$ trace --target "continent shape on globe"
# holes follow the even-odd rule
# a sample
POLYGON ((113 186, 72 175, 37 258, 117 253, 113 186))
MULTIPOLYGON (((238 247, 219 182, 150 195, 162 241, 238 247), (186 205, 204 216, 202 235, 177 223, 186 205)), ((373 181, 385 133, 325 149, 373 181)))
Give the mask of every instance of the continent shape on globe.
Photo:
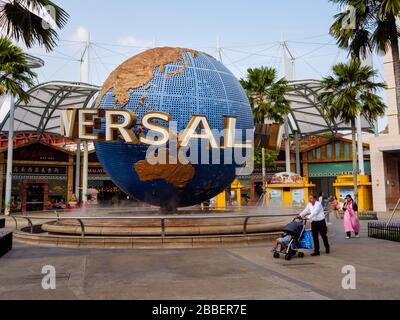
MULTIPOLYGON (((208 118, 212 129, 223 130, 224 116, 232 116, 237 118, 237 129, 253 129, 253 118, 247 96, 237 79, 223 64, 207 54, 190 49, 163 47, 148 50, 127 60, 113 71, 103 85, 99 97, 100 108, 109 109, 123 109, 133 111, 137 117, 137 124, 140 125, 142 117, 150 111, 162 112, 172 114, 172 120, 177 122, 177 131, 183 130, 194 115, 204 115, 208 118)), ((149 145, 140 144, 126 144, 122 141, 114 142, 95 142, 96 152, 100 162, 115 184, 127 193, 141 201, 169 209, 194 205, 210 199, 225 190, 235 180, 237 164, 233 163, 229 164, 193 164, 170 163, 151 165, 146 157, 149 145)))

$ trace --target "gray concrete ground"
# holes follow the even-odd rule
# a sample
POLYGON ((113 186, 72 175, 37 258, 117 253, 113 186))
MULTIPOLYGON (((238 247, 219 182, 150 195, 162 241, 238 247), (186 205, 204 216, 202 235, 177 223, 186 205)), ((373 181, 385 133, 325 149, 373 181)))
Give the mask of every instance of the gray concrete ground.
POLYGON ((367 238, 366 222, 363 222, 363 232, 360 239, 345 240, 341 220, 334 220, 328 229, 333 252, 328 256, 323 254, 319 257, 311 257, 307 254, 304 259, 295 258, 291 261, 273 259, 270 244, 241 247, 170 250, 95 250, 44 248, 15 244, 14 249, 0 260, 0 299, 400 299, 400 243, 367 238), (53 265, 57 271, 56 290, 44 291, 41 286, 42 278, 41 270, 44 265, 53 265), (356 268, 356 290, 343 290, 342 285, 342 267, 349 264, 356 268))

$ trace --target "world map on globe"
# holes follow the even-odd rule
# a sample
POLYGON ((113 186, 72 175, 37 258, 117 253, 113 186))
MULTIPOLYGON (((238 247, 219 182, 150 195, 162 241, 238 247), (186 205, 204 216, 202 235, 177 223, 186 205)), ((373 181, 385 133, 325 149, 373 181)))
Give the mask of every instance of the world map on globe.
MULTIPOLYGON (((246 130, 254 127, 252 113, 247 96, 237 79, 223 64, 208 54, 189 49, 165 47, 150 49, 127 60, 113 71, 103 85, 98 99, 99 107, 103 109, 122 109, 134 112, 137 118, 137 125, 140 126, 143 116, 150 111, 163 112, 171 115, 172 120, 176 122, 178 131, 184 130, 194 115, 206 115, 212 129, 222 130, 224 126, 224 116, 236 117, 236 129, 246 130)), ((104 169, 116 185, 128 194, 141 201, 168 209, 195 205, 214 197, 229 187, 235 178, 237 165, 235 163, 227 164, 180 163, 152 164, 146 156, 149 146, 144 144, 128 144, 121 140, 116 142, 95 142, 96 153, 104 169)), ((168 150, 159 150, 168 154, 168 150)))

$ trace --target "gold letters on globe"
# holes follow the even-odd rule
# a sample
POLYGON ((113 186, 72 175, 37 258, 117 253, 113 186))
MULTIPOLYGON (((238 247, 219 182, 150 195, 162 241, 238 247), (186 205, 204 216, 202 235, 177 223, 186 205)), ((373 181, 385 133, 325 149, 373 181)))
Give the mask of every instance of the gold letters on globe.
MULTIPOLYGON (((136 136, 134 129, 137 123, 137 118, 134 112, 128 110, 104 109, 88 110, 90 109, 69 109, 61 111, 61 134, 70 139, 78 139, 96 141, 116 142, 119 137, 129 144, 145 144, 155 146, 164 146, 169 142, 170 134, 169 128, 156 122, 163 121, 168 124, 173 120, 170 114, 152 111, 145 114, 142 118, 142 122, 136 136), (96 133, 95 130, 101 129, 102 119, 105 119, 105 133, 96 133), (153 134, 143 135, 146 129, 153 134), (156 134, 158 138, 154 140, 153 135, 156 134)), ((251 142, 236 143, 236 117, 224 116, 224 126, 220 136, 220 145, 218 142, 206 116, 204 115, 193 115, 185 129, 179 136, 179 146, 183 147, 187 147, 192 139, 203 140, 208 140, 209 146, 213 149, 219 148, 219 144, 222 148, 252 148, 251 142)))

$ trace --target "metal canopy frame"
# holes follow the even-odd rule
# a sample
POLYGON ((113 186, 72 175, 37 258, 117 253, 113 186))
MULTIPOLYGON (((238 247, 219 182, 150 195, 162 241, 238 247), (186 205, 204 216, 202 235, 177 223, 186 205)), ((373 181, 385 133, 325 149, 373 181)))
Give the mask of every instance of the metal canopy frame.
MULTIPOLYGON (((88 84, 76 82, 70 82, 56 81, 41 84, 33 88, 28 92, 30 99, 28 104, 18 101, 15 106, 15 116, 14 125, 16 133, 54 134, 59 136, 60 132, 60 110, 67 108, 82 108, 91 109, 96 108, 96 103, 99 93, 100 87, 88 84)), ((333 123, 328 122, 324 117, 324 111, 321 105, 318 103, 317 98, 322 89, 320 81, 314 80, 289 81, 289 91, 286 96, 290 103, 292 110, 288 117, 290 134, 310 135, 331 132, 334 134, 340 131, 346 131, 351 130, 350 125, 343 122, 337 121, 333 123)), ((363 115, 362 120, 362 130, 368 132, 374 132, 374 127, 363 115)), ((8 125, 9 113, 0 124, 0 130, 3 135, 8 132, 8 125)))
MULTIPOLYGON (((318 103, 318 96, 322 90, 321 82, 317 80, 301 80, 299 81, 289 81, 289 91, 286 96, 290 103, 292 111, 289 115, 289 122, 290 134, 298 133, 301 135, 316 135, 328 132, 335 134, 339 131, 346 131, 351 130, 351 125, 339 120, 333 122, 327 121, 324 115, 325 111, 322 106, 318 103)), ((362 130, 366 132, 374 132, 374 125, 367 120, 363 115, 361 120, 362 126, 362 130)))
MULTIPOLYGON (((68 108, 76 109, 80 108, 85 109, 92 109, 96 107, 96 101, 99 93, 100 87, 83 83, 58 81, 56 82, 49 82, 41 84, 31 89, 28 93, 30 97, 29 103, 18 101, 15 105, 14 127, 16 133, 54 134, 60 136, 60 110, 68 108)), ((8 132, 9 128, 9 113, 0 124, 0 131, 4 134, 8 132)))

